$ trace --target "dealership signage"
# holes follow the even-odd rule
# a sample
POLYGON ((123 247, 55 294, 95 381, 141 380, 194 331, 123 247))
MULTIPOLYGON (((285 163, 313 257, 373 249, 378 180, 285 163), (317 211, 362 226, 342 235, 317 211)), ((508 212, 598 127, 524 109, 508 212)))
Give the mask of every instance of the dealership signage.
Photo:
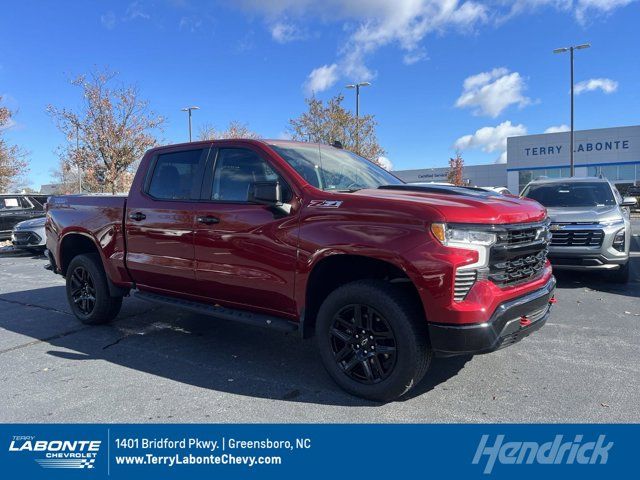
MULTIPOLYGON (((613 140, 609 141, 585 142, 578 142, 574 149, 574 153, 583 152, 602 151, 623 150, 627 150, 630 148, 630 144, 629 140, 613 140)), ((531 147, 524 148, 525 156, 559 155, 563 150, 563 145, 549 145, 551 146, 531 147)))

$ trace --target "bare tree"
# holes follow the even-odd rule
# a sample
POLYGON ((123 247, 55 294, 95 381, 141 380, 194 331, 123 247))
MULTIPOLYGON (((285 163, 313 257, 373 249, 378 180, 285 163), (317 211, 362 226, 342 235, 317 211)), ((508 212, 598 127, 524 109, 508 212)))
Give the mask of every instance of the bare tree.
POLYGON ((385 152, 378 142, 376 132, 377 123, 373 115, 365 115, 357 119, 353 113, 343 107, 344 96, 340 94, 325 102, 314 97, 306 99, 308 110, 299 116, 289 121, 289 128, 292 138, 296 140, 330 144, 336 141, 340 141, 343 147, 377 163, 379 159, 385 152))
POLYGON ((449 170, 447 174, 447 181, 455 185, 460 186, 464 185, 463 174, 464 165, 464 161, 461 155, 460 151, 456 151, 456 158, 449 158, 449 170))
POLYGON ((212 124, 206 124, 201 127, 199 131, 198 138, 201 140, 209 140, 239 138, 257 139, 262 137, 248 128, 247 125, 235 120, 230 122, 225 130, 219 132, 212 124))
POLYGON ((69 172, 74 169, 82 173, 80 180, 84 191, 100 191, 105 189, 113 193, 126 190, 130 185, 133 175, 131 166, 150 148, 157 144, 155 133, 163 126, 164 118, 150 111, 148 101, 141 99, 136 86, 114 85, 117 74, 106 69, 77 77, 70 83, 82 89, 84 104, 78 112, 49 105, 47 109, 67 139, 67 143, 60 148, 59 155, 63 165, 61 174, 64 175, 64 168, 69 172))
MULTIPOLYGON (((18 182, 22 180, 28 169, 26 158, 28 153, 16 145, 10 145, 3 137, 3 132, 13 125, 13 118, 16 112, 13 112, 6 107, 0 105, 0 193, 9 191, 11 188, 16 186, 18 182)), ((0 102, 3 100, 0 95, 0 102)))

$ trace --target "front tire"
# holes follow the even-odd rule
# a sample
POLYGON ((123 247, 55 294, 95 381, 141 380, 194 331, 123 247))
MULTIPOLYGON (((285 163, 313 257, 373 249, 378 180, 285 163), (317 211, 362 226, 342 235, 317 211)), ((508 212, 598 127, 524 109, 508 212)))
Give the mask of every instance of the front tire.
POLYGON ((69 265, 66 275, 66 291, 69 304, 74 315, 83 323, 91 325, 104 324, 114 319, 119 313, 122 302, 122 297, 114 297, 110 295, 106 276, 98 254, 82 254, 73 258, 69 265))
POLYGON ((424 315, 418 302, 402 288, 384 281, 364 280, 343 285, 332 292, 323 303, 318 314, 316 326, 316 336, 320 354, 325 368, 338 385, 351 394, 371 400, 386 402, 395 400, 407 392, 423 378, 429 366, 432 354, 428 344, 428 334, 424 315))

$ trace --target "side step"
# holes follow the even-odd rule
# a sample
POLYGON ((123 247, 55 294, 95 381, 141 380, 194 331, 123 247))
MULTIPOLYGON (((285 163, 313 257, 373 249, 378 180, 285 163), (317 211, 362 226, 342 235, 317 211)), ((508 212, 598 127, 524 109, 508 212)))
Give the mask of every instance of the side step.
POLYGON ((149 292, 144 292, 136 290, 133 295, 143 300, 183 309, 209 316, 226 320, 230 320, 251 325, 269 328, 287 332, 294 332, 298 331, 298 324, 294 322, 281 318, 242 310, 238 310, 175 298, 149 292))

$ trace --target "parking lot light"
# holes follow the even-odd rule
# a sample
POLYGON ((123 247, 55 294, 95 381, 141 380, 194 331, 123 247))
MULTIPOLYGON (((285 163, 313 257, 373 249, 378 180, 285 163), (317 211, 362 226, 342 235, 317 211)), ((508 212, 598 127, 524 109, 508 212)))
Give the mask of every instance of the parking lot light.
POLYGON ((565 47, 554 49, 552 53, 564 53, 568 51, 570 52, 570 176, 574 178, 574 103, 574 50, 585 49, 591 47, 590 43, 586 43, 575 46, 565 47))

